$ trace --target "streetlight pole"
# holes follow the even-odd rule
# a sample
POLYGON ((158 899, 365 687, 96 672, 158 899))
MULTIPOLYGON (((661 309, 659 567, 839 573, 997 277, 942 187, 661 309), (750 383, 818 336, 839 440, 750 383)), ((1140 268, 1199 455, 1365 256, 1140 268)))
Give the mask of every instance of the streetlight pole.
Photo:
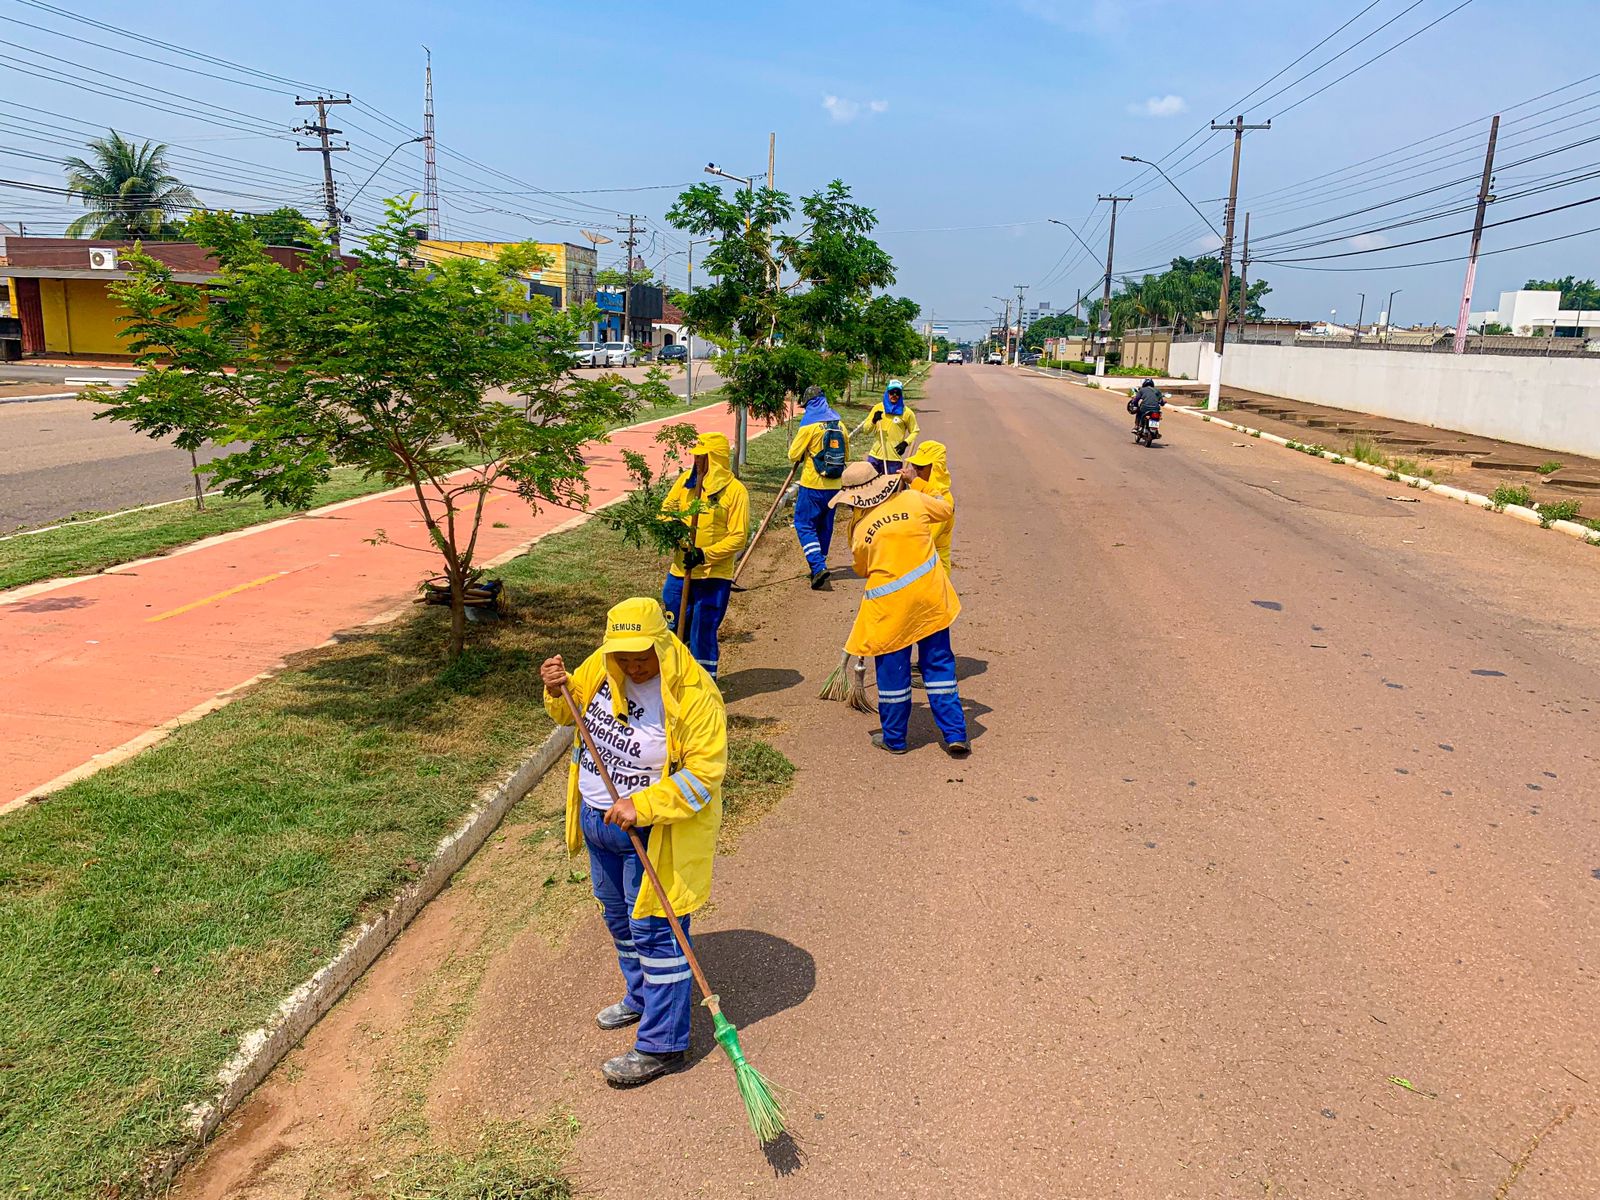
POLYGON ((1009 355, 1011 338, 1011 301, 1009 297, 994 296, 991 298, 1002 301, 1004 308, 1004 321, 1002 339, 1002 364, 1009 355))
POLYGON ((1158 164, 1133 155, 1121 155, 1121 160, 1148 166, 1157 171, 1161 176, 1179 195, 1220 240, 1222 235, 1205 215, 1161 168, 1158 164))
POLYGON ((1392 337, 1393 317, 1392 304, 1394 296, 1402 293, 1404 289, 1396 289, 1389 293, 1385 316, 1385 344, 1392 343, 1392 337))
MULTIPOLYGON (((735 464, 740 472, 746 465, 748 433, 748 413, 745 405, 736 405, 736 441, 735 464)), ((754 176, 748 178, 736 176, 721 169, 714 163, 708 163, 704 169, 707 174, 744 184, 748 192, 753 196, 754 186, 754 176)))
POLYGON ((1270 129, 1271 121, 1258 125, 1246 125, 1242 115, 1237 115, 1234 121, 1220 125, 1213 121, 1210 130, 1231 130, 1234 135, 1234 143, 1230 189, 1225 217, 1225 232, 1223 236, 1221 281, 1212 367, 1207 406, 1211 412, 1219 409, 1222 363, 1225 344, 1231 277, 1234 227, 1237 205, 1238 182, 1243 133, 1249 130, 1270 129))
POLYGON ((1103 287, 1102 310, 1100 315, 1096 349, 1095 373, 1097 377, 1104 377, 1106 368, 1106 350, 1109 339, 1110 323, 1110 308, 1114 245, 1118 204, 1131 201, 1134 197, 1102 196, 1097 197, 1101 201, 1109 200, 1112 204, 1103 287))
POLYGON ((1354 336, 1354 344, 1360 343, 1364 314, 1365 292, 1357 293, 1360 297, 1360 306, 1358 310, 1358 319, 1354 336))
POLYGON ((1018 334, 1014 348, 1012 366, 1020 367, 1021 342, 1025 333, 1025 329, 1023 325, 1023 293, 1026 289, 1026 285, 1016 285, 1017 295, 1018 334))

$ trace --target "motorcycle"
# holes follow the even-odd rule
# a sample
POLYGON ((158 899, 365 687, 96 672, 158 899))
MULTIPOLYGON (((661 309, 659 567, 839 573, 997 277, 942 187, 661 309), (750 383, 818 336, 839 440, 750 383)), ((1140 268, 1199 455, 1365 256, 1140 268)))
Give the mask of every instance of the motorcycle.
POLYGON ((1133 432, 1136 442, 1152 447, 1160 437, 1160 425, 1161 415, 1159 410, 1151 413, 1145 419, 1139 416, 1137 399, 1130 398, 1127 405, 1127 411, 1136 418, 1133 432))

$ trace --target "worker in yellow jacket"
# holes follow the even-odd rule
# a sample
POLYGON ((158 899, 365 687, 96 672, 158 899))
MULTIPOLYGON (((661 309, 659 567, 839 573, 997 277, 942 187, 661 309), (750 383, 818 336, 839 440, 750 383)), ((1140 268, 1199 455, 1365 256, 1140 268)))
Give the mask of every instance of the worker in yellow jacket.
POLYGON ((687 936, 691 914, 709 900, 713 860, 723 808, 722 789, 727 753, 725 707, 715 684, 668 628, 662 608, 653 598, 631 598, 609 610, 603 642, 570 677, 559 654, 541 666, 546 711, 558 725, 574 725, 574 717, 559 693, 567 685, 621 798, 615 804, 581 738, 575 737, 567 789, 565 833, 569 856, 588 847, 592 888, 614 942, 626 990, 623 999, 596 1014, 599 1027, 609 1031, 639 1023, 634 1048, 602 1064, 604 1077, 618 1086, 638 1085, 685 1065, 692 1008, 692 974, 626 831, 637 832, 687 936))
MULTIPOLYGON (((906 461, 915 471, 915 477, 909 479, 909 488, 927 495, 948 500, 953 509, 955 503, 951 488, 951 479, 947 464, 947 451, 944 444, 935 440, 922 441, 906 461)), ((951 569, 951 549, 955 517, 953 513, 949 518, 935 523, 933 530, 934 541, 942 562, 947 570, 951 569)))
POLYGON ((839 487, 839 481, 848 462, 849 440, 839 415, 831 406, 822 388, 812 384, 803 394, 804 409, 800 425, 788 449, 788 459, 799 466, 799 482, 794 506, 793 523, 808 568, 812 590, 821 589, 828 582, 827 558, 831 543, 834 515, 830 502, 839 487))
POLYGON ((834 502, 858 509, 851 533, 854 568, 866 580, 863 598, 846 645, 847 653, 875 657, 880 729, 872 735, 873 744, 892 753, 905 754, 911 704, 911 654, 916 646, 931 709, 948 753, 957 758, 971 753, 948 632, 961 607, 933 540, 935 526, 954 517, 952 501, 908 486, 916 471, 907 465, 899 475, 879 475, 868 463, 854 463, 847 469, 834 502))
POLYGON ((693 466, 674 483, 663 503, 663 512, 689 523, 693 518, 687 514, 697 495, 701 500, 693 546, 675 551, 662 592, 662 604, 670 626, 689 647, 695 658, 715 679, 719 661, 719 630, 726 613, 738 558, 748 538, 749 502, 747 487, 730 472, 731 451, 727 436, 718 432, 705 432, 692 445, 693 466), (688 613, 681 613, 685 578, 690 579, 688 613))
POLYGON ((857 436, 865 429, 869 435, 867 461, 880 473, 894 474, 900 470, 907 451, 916 443, 919 429, 915 414, 905 402, 903 382, 898 379, 890 379, 881 400, 850 436, 857 436))

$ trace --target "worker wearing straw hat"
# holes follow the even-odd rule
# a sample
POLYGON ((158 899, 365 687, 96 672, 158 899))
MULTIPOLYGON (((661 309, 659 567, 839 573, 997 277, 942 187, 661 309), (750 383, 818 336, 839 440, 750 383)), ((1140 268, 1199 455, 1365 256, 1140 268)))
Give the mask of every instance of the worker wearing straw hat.
POLYGON ((727 751, 725 707, 715 684, 668 628, 661 606, 651 597, 618 602, 607 614, 604 641, 569 678, 560 655, 541 665, 546 710, 555 723, 572 727, 575 718, 560 692, 567 685, 620 797, 614 803, 604 777, 581 741, 575 739, 567 789, 565 834, 569 855, 587 846, 593 891, 613 939, 625 988, 624 998, 597 1013, 596 1022, 607 1031, 638 1023, 634 1048, 602 1064, 606 1080, 621 1087, 641 1084, 684 1065, 689 1041, 692 992, 691 972, 653 888, 640 886, 644 868, 627 835, 631 827, 647 843, 647 854, 687 935, 690 915, 709 899, 713 859, 722 813, 722 787, 727 751))
POLYGON ((846 646, 847 653, 875 658, 880 730, 872 735, 874 745, 898 755, 906 752, 911 701, 911 653, 916 646, 931 709, 948 753, 958 758, 971 752, 959 696, 949 630, 961 607, 934 542, 935 526, 954 517, 951 500, 905 486, 917 475, 911 466, 894 475, 878 475, 868 463, 853 463, 846 471, 834 502, 857 509, 851 535, 854 568, 867 581, 862 601, 846 646))
POLYGON ((727 436, 718 432, 703 432, 692 446, 693 466, 676 481, 663 502, 663 514, 685 514, 697 496, 702 501, 697 517, 679 517, 693 524, 693 544, 675 551, 662 592, 662 605, 671 628, 683 639, 696 659, 714 679, 719 668, 719 627, 726 613, 738 557, 748 538, 749 502, 747 487, 730 472, 731 450, 727 436), (687 613, 683 613, 685 580, 689 579, 687 613))
POLYGON ((878 472, 892 474, 899 471, 907 451, 917 440, 919 429, 915 414, 906 403, 903 382, 898 379, 890 379, 881 400, 851 435, 855 436, 865 430, 869 431, 867 460, 878 472))
POLYGON ((834 514, 830 502, 840 485, 840 478, 848 462, 849 442, 838 413, 831 406, 821 387, 812 384, 803 394, 804 410, 800 425, 788 450, 789 461, 800 464, 800 480, 795 500, 793 523, 808 567, 812 589, 820 589, 828 580, 827 559, 833 530, 834 514))

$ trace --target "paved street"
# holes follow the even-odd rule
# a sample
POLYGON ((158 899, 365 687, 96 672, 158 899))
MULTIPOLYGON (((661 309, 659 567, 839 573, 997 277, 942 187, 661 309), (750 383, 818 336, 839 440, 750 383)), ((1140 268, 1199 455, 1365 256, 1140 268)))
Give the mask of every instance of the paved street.
MULTIPOLYGON (((193 488, 189 455, 114 422, 94 420, 95 406, 77 398, 0 404, 0 532, 58 521, 79 512, 112 511, 184 497, 193 488)), ((30 367, 7 364, 6 375, 32 370, 38 377, 29 382, 59 383, 62 378, 117 376, 130 373, 84 368, 30 367)), ((697 367, 696 389, 716 386, 719 381, 703 363, 697 367)), ((674 368, 672 386, 677 395, 685 394, 683 371, 674 368)), ((631 368, 620 373, 635 380, 644 378, 643 368, 631 368)), ((200 454, 203 462, 215 455, 212 449, 200 454)))
MULTIPOLYGON (((1594 719, 1600 700, 1596 550, 1581 543, 1328 465, 1175 413, 1160 449, 1133 445, 1119 397, 995 368, 936 368, 922 413, 927 433, 948 443, 957 501, 956 583, 966 607, 953 632, 975 751, 965 764, 944 758, 920 697, 906 758, 869 747, 870 718, 815 699, 860 595, 856 579, 815 594, 802 586, 792 536, 775 540, 731 619, 746 633, 724 656, 733 711, 778 721, 776 740, 800 768, 794 792, 719 862, 714 907, 695 923, 710 973, 753 1061, 785 1086, 798 1152, 769 1165, 750 1142, 725 1065, 697 1022, 694 1068, 633 1093, 606 1089, 594 1067, 627 1040, 595 1030, 590 1014, 617 997, 610 941, 592 918, 564 942, 534 927, 498 954, 445 1071, 429 1085, 434 1118, 530 1118, 568 1104, 582 1124, 575 1178, 593 1196, 1376 1197, 1588 1199, 1600 1194, 1594 1085, 1600 1082, 1600 829, 1594 719)), ((367 1136, 368 1020, 391 1022, 454 942, 445 924, 471 889, 400 940, 364 987, 306 1040, 307 1077, 279 1074, 249 1102, 181 1194, 278 1198, 310 1157, 367 1136)))
MULTIPOLYGON (((388 492, 335 505, 57 586, 45 584, 0 596, 0 723, 8 733, 0 752, 0 813, 38 786, 82 766, 275 667, 287 655, 318 645, 337 632, 390 610, 414 596, 421 577, 438 568, 411 548, 427 540, 414 501, 402 493, 388 492), (385 530, 390 541, 373 545, 374 531, 385 530)), ((536 512, 502 491, 493 496, 478 542, 479 562, 518 546, 574 518, 572 511, 548 506, 536 512)), ((610 443, 588 449, 590 502, 597 507, 630 488, 621 450, 651 451, 658 421, 616 434, 610 443)), ((696 410, 695 424, 731 433, 733 420, 721 403, 696 410)))

